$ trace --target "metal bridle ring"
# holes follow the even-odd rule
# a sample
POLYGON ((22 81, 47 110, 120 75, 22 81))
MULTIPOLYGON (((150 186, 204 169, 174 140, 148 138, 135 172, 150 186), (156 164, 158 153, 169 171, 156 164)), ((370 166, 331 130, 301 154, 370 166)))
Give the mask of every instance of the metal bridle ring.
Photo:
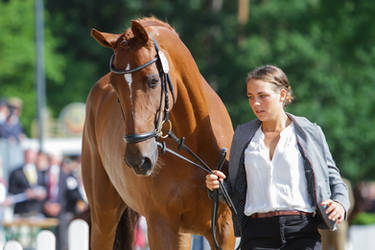
MULTIPOLYGON (((163 135, 162 128, 163 130, 163 125, 164 125, 166 121, 164 119, 161 124, 160 129, 158 135, 160 137, 164 139, 168 137, 169 136, 168 133, 167 133, 163 135)), ((169 120, 167 120, 169 127, 168 132, 172 130, 172 122, 169 120)))

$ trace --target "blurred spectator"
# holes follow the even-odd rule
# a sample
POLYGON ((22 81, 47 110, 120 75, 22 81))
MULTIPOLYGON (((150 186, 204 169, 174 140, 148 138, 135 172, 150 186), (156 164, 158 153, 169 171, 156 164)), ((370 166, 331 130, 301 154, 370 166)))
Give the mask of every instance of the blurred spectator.
POLYGON ((5 201, 7 193, 7 185, 6 181, 3 177, 3 166, 2 159, 0 156, 0 205, 3 205, 4 200, 5 201))
POLYGON ((140 216, 137 223, 136 223, 134 231, 134 250, 144 250, 148 249, 147 234, 147 224, 146 220, 144 216, 140 216))
POLYGON ((368 212, 371 213, 375 213, 375 184, 374 182, 370 182, 368 188, 369 189, 368 192, 369 205, 368 212))
POLYGON ((72 169, 73 170, 72 174, 77 178, 78 182, 78 188, 80 195, 82 198, 82 200, 78 201, 76 205, 76 213, 73 219, 81 219, 85 221, 91 226, 90 215, 90 209, 89 209, 87 197, 85 192, 82 180, 81 171, 81 156, 75 156, 77 157, 73 157, 71 170, 72 169))
POLYGON ((361 213, 375 213, 375 182, 373 181, 362 181, 358 183, 357 183, 354 188, 354 194, 355 200, 356 202, 353 210, 354 210, 351 214, 349 218, 349 223, 350 223, 357 218, 355 217, 361 213))
MULTIPOLYGON (((344 220, 344 221, 337 225, 337 230, 335 231, 323 230, 319 230, 320 235, 321 233, 322 241, 322 250, 343 250, 347 249, 348 235, 349 225, 348 220, 344 220)), ((348 218, 352 212, 355 203, 354 196, 351 184, 349 180, 345 178, 343 178, 343 182, 344 181, 348 188, 349 198, 351 206, 346 217, 348 218)))
MULTIPOLYGON (((7 200, 7 183, 5 179, 4 179, 2 174, 3 172, 3 167, 1 159, 0 160, 0 206, 6 206, 10 205, 10 202, 8 198, 7 200)), ((3 213, 2 215, 2 210, 4 209, 0 208, 0 219, 3 219, 3 213)))
MULTIPOLYGON (((47 170, 48 170, 49 164, 49 159, 47 153, 43 152, 44 151, 39 151, 37 154, 36 165, 37 169, 44 175, 45 175, 47 170)), ((42 177, 44 178, 42 182, 45 187, 47 183, 46 182, 45 176, 42 177)))
POLYGON ((19 119, 18 119, 21 115, 23 103, 22 100, 16 97, 12 97, 8 99, 8 103, 9 109, 11 109, 13 111, 14 117, 11 119, 15 119, 12 121, 16 123, 19 122, 19 119))
POLYGON ((9 184, 8 191, 10 194, 17 195, 18 200, 13 202, 17 202, 14 208, 14 214, 30 215, 42 213, 42 209, 43 201, 46 196, 45 185, 42 171, 38 170, 35 162, 39 162, 43 161, 40 158, 44 156, 40 154, 37 155, 35 151, 31 149, 26 149, 24 152, 24 165, 12 171, 9 177, 9 184), (26 198, 21 198, 24 196, 26 198))
MULTIPOLYGON (((22 102, 20 99, 16 98, 10 98, 8 101, 8 114, 9 115, 5 116, 5 122, 0 122, 0 138, 5 138, 13 142, 18 142, 24 138, 25 138, 25 135, 24 135, 22 126, 19 119, 21 112, 22 106, 22 102)), ((2 113, 3 119, 5 114, 7 113, 3 103, 3 109, 2 113)))
POLYGON ((74 214, 79 212, 80 208, 78 204, 83 201, 82 195, 80 193, 79 186, 79 182, 72 169, 73 163, 69 158, 65 158, 60 164, 57 164, 56 156, 50 156, 50 165, 48 169, 47 178, 47 183, 48 191, 47 200, 44 206, 45 208, 45 213, 47 216, 56 217, 63 213, 70 213, 74 214))
POLYGON ((78 187, 78 181, 70 171, 72 162, 70 159, 66 158, 61 161, 57 156, 50 155, 49 160, 49 167, 47 173, 47 199, 44 205, 44 214, 48 217, 54 217, 59 219, 59 224, 56 235, 57 241, 57 249, 66 249, 66 237, 67 226, 69 222, 73 217, 77 211, 78 205, 79 203, 83 202, 78 187))
POLYGON ((83 185, 80 173, 81 173, 81 169, 80 156, 77 156, 72 158, 71 160, 66 160, 70 163, 68 164, 63 164, 63 169, 65 173, 69 176, 68 179, 68 184, 72 186, 76 186, 77 184, 77 188, 75 192, 71 197, 72 199, 69 200, 68 207, 72 209, 68 211, 76 215, 77 214, 85 212, 88 208, 88 204, 86 195, 84 191, 83 185))
MULTIPOLYGON (((6 119, 9 115, 9 111, 8 104, 4 99, 0 99, 0 124, 4 123, 6 119)), ((0 134, 1 136, 1 132, 0 130, 0 134)))
POLYGON ((61 197, 57 197, 62 193, 59 186, 60 178, 60 166, 61 160, 55 155, 49 155, 48 160, 48 166, 46 172, 47 195, 47 199, 44 205, 44 213, 49 217, 56 217, 60 214, 61 208, 61 203, 60 201, 61 197))

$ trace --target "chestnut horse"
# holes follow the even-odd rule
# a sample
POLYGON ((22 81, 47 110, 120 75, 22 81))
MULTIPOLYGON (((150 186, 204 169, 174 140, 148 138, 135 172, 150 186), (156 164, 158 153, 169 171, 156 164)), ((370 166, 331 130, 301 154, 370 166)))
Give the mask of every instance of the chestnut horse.
MULTIPOLYGON (((208 197, 205 185, 205 172, 178 158, 171 154, 160 154, 156 143, 164 141, 169 148, 178 151, 172 140, 159 137, 163 131, 170 129, 179 137, 185 137, 185 143, 210 166, 215 166, 222 148, 229 148, 233 134, 233 130, 230 118, 224 105, 218 96, 201 75, 192 56, 175 31, 171 26, 155 18, 144 18, 131 21, 131 27, 121 34, 104 33, 93 29, 91 34, 101 45, 113 49, 114 53, 110 63, 111 72, 102 77, 91 90, 87 99, 86 116, 83 138, 82 157, 82 172, 84 184, 91 210, 91 247, 95 250, 106 250, 113 249, 113 245, 123 241, 122 249, 131 249, 132 235, 130 227, 135 226, 128 220, 130 208, 146 218, 148 227, 148 238, 151 249, 164 250, 190 249, 191 234, 203 234, 214 250, 214 243, 210 232, 211 212, 211 201, 208 197), (162 84, 165 79, 161 71, 168 71, 169 85, 162 84), (116 226, 125 225, 129 230, 121 231, 116 226)), ((216 236, 222 249, 234 249, 235 240, 230 210, 225 204, 219 204, 216 236)))

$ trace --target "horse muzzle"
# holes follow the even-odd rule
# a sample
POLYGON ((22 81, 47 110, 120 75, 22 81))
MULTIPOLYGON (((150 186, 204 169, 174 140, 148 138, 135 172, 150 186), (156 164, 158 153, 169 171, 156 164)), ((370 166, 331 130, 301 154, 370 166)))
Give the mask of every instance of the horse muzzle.
POLYGON ((151 142, 147 142, 135 144, 127 144, 127 147, 125 155, 125 161, 128 166, 134 169, 135 173, 138 175, 143 175, 147 176, 151 175, 156 163, 158 156, 158 152, 157 147, 155 141, 151 142))

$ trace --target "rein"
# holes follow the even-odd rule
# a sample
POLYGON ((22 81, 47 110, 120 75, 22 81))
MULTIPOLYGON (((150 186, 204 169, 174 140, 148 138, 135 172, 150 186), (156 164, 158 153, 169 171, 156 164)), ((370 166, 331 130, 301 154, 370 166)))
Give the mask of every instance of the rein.
MULTIPOLYGON (((194 162, 178 153, 168 148, 163 140, 163 142, 157 142, 157 146, 161 148, 161 153, 163 154, 166 152, 170 153, 184 160, 197 167, 210 174, 214 174, 212 169, 197 155, 187 146, 184 143, 184 136, 180 140, 170 129, 166 135, 173 140, 178 144, 178 150, 183 149, 199 162, 199 163, 194 162)), ((234 205, 223 183, 219 182, 219 190, 213 191, 214 196, 212 210, 211 228, 211 232, 214 242, 216 250, 221 250, 216 238, 216 227, 217 215, 219 200, 219 193, 221 194, 224 200, 234 216, 233 217, 238 223, 240 225, 239 217, 234 205)), ((224 147, 221 152, 217 166, 216 170, 217 169, 221 171, 224 163, 227 152, 224 147)), ((236 250, 241 249, 242 242, 242 238, 241 236, 241 240, 236 250)), ((240 235, 242 236, 242 233, 240 230, 240 235)))
MULTIPOLYGON (((119 75, 126 75, 143 69, 156 62, 161 82, 161 96, 159 108, 155 123, 155 129, 149 132, 136 134, 124 135, 123 140, 127 143, 138 143, 153 138, 170 138, 178 144, 178 150, 183 149, 191 155, 199 163, 197 163, 166 147, 165 141, 160 142, 156 141, 157 145, 161 150, 161 154, 170 153, 199 168, 208 173, 213 174, 213 170, 196 154, 187 146, 184 143, 184 136, 180 140, 172 131, 172 124, 168 116, 170 110, 169 107, 169 93, 170 91, 175 104, 175 98, 173 86, 169 74, 169 67, 167 59, 164 54, 160 49, 155 39, 151 36, 154 43, 157 54, 154 58, 142 65, 132 69, 118 70, 114 68, 113 64, 114 58, 114 53, 111 57, 109 66, 112 73, 119 75), (166 122, 169 127, 168 133, 164 135, 161 130, 166 122), (161 120, 161 111, 163 96, 164 100, 163 120, 161 120)), ((224 185, 220 181, 219 185, 219 189, 214 191, 214 195, 212 211, 211 230, 216 250, 221 250, 216 238, 216 228, 217 214, 219 199, 219 190, 226 203, 231 210, 234 218, 239 222, 238 215, 231 199, 224 185)), ((221 152, 218 163, 217 169, 221 170, 225 161, 226 153, 227 153, 225 147, 221 152)), ((118 100, 122 114, 122 118, 125 120, 124 112, 119 97, 118 100)), ((236 250, 240 249, 242 243, 240 243, 236 250)))

